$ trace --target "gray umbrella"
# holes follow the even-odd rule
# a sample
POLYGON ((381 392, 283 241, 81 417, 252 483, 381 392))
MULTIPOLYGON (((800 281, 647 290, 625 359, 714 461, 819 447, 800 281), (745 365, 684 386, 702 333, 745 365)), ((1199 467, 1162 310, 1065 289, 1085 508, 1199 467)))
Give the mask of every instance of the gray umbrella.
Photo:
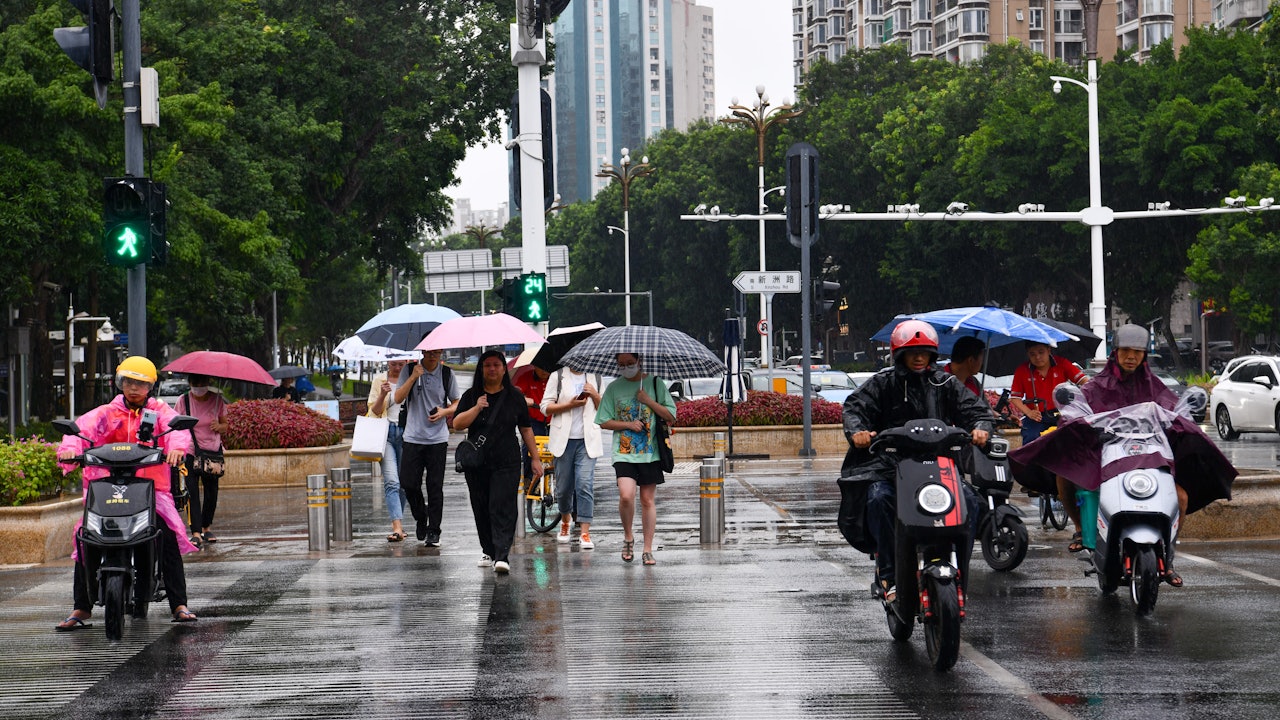
POLYGON ((616 355, 620 353, 636 354, 642 358, 641 366, 644 371, 664 378, 705 377, 723 374, 726 370, 723 362, 706 347, 681 331, 661 327, 633 325, 600 330, 571 349, 560 359, 562 364, 580 372, 594 372, 606 375, 617 375, 616 355))
POLYGON ((268 371, 272 377, 277 379, 294 378, 310 375, 309 371, 302 367, 290 365, 284 365, 268 371))

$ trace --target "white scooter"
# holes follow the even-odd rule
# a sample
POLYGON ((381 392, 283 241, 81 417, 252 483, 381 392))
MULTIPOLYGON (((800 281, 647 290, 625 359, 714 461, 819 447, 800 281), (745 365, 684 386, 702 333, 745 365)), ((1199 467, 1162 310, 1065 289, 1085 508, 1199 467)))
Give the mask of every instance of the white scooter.
MULTIPOLYGON (((1102 593, 1113 593, 1120 584, 1128 584, 1137 615, 1148 615, 1155 607, 1160 583, 1173 556, 1181 519, 1175 482, 1172 473, 1173 453, 1165 432, 1179 415, 1190 419, 1195 409, 1204 407, 1208 399, 1202 388, 1190 388, 1172 412, 1151 401, 1094 414, 1078 388, 1066 382, 1055 389, 1055 398, 1064 420, 1083 419, 1097 432, 1101 459, 1103 483, 1096 492, 1096 538, 1091 560, 1102 593)), ((1090 492, 1079 491, 1083 504, 1091 503, 1090 492)), ((1090 507, 1082 507, 1087 523, 1090 507)))

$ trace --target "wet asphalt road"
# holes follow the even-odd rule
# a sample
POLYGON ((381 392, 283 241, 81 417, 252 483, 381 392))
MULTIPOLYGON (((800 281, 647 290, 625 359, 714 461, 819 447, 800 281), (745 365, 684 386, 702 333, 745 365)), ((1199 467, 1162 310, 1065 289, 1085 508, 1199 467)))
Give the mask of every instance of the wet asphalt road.
MULTIPOLYGON (((622 563, 612 473, 603 463, 598 474, 594 552, 537 533, 516 542, 510 577, 476 567, 479 549, 461 477, 447 479, 443 548, 389 543, 380 487, 357 469, 353 505, 355 541, 326 553, 308 553, 302 490, 237 490, 223 493, 216 526, 222 541, 187 561, 188 586, 199 623, 175 626, 160 607, 144 621, 128 621, 120 644, 106 642, 98 616, 94 628, 61 635, 51 629, 70 609, 70 562, 0 571, 0 718, 1162 718, 1274 718, 1280 715, 1274 608, 1280 598, 1279 541, 1184 543, 1178 560, 1186 588, 1163 588, 1153 617, 1135 618, 1126 593, 1103 598, 1065 549, 1069 533, 1030 525, 1033 548, 1018 571, 1000 575, 975 562, 960 662, 949 674, 930 671, 919 629, 906 644, 891 641, 879 606, 866 593, 872 564, 843 543, 834 529, 836 461, 785 459, 736 463, 726 483, 727 535, 721 547, 699 547, 696 464, 682 464, 659 492, 658 566, 622 563)), ((1275 436, 1258 435, 1233 443, 1260 460, 1280 446, 1275 436)))

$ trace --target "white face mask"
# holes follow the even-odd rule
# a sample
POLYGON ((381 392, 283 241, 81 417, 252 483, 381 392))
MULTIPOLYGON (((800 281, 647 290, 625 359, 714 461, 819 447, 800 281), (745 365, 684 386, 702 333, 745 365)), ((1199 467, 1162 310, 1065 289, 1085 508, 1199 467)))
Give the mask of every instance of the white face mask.
POLYGON ((623 378, 628 379, 632 379, 639 374, 640 369, 638 363, 632 363, 634 364, 620 366, 620 373, 623 378))
POLYGON ((190 393, 197 398, 205 396, 209 391, 208 387, 190 387, 190 393))

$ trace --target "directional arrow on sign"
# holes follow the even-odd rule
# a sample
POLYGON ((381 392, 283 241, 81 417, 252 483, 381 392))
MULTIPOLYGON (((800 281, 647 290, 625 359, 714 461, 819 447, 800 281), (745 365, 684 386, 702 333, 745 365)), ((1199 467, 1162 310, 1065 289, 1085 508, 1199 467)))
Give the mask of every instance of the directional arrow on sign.
POLYGON ((747 271, 739 274, 732 283, 742 293, 799 293, 801 289, 801 275, 799 271, 747 271))

